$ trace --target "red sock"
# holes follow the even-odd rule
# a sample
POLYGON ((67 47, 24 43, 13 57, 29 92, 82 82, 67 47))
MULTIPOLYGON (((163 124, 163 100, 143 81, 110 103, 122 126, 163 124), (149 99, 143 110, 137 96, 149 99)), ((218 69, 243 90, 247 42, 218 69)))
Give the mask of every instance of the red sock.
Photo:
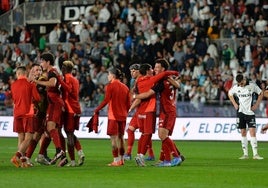
POLYGON ((164 151, 163 150, 163 146, 161 146, 160 156, 159 159, 160 161, 164 161, 165 159, 164 151))
POLYGON ((58 130, 56 129, 52 129, 49 133, 52 140, 55 146, 55 148, 59 148, 62 149, 61 145, 61 141, 58 130))
POLYGON ((134 145, 135 136, 134 131, 133 131, 129 129, 127 130, 128 136, 127 145, 128 143, 127 150, 127 154, 130 155, 131 155, 132 151, 133 143, 134 145))
POLYGON ((75 160, 74 147, 75 146, 70 146, 68 143, 68 150, 69 156, 71 160, 75 160))
POLYGON ((119 151, 119 155, 123 156, 125 152, 124 143, 123 135, 122 138, 120 135, 120 142, 119 151))
POLYGON ((149 144, 147 146, 148 155, 151 157, 154 157, 154 153, 152 147, 152 140, 150 140, 149 144))
POLYGON ((173 151, 175 152, 172 152, 173 157, 177 157, 180 156, 180 152, 176 145, 174 141, 173 142, 173 151))
POLYGON ((75 147, 77 151, 83 150, 82 149, 82 147, 80 142, 76 136, 74 136, 75 147))
POLYGON ((143 135, 143 139, 141 145, 141 154, 145 155, 147 150, 147 146, 149 143, 151 139, 151 136, 153 135, 149 134, 145 134, 147 135, 143 135))
POLYGON ((114 148, 112 151, 113 156, 114 158, 118 157, 118 148, 114 148))
POLYGON ((122 146, 119 150, 119 155, 123 156, 125 152, 124 146, 122 149, 122 146))
POLYGON ((173 141, 168 137, 164 140, 166 140, 167 147, 169 148, 170 152, 171 153, 173 157, 178 157, 179 155, 177 151, 177 149, 173 141))
POLYGON ((166 139, 162 141, 162 147, 164 155, 165 160, 167 161, 171 161, 171 154, 170 156, 171 151, 169 147, 168 141, 169 143, 168 136, 166 139))
POLYGON ((26 157, 29 158, 31 158, 34 151, 37 145, 37 141, 35 140, 31 140, 30 144, 27 149, 26 153, 26 157))
POLYGON ((140 154, 141 152, 141 147, 144 139, 144 135, 142 134, 139 139, 138 144, 137 153, 140 154))
POLYGON ((40 154, 44 155, 46 152, 49 145, 51 141, 52 140, 48 137, 44 137, 43 142, 42 140, 41 145, 39 153, 40 154))
POLYGON ((20 159, 22 156, 22 155, 18 150, 18 153, 17 151, 15 155, 20 159))

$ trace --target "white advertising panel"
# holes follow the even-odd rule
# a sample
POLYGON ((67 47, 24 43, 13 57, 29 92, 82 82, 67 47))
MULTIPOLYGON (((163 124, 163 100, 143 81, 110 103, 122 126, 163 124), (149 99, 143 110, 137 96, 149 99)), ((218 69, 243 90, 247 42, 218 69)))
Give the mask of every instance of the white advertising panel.
MULTIPOLYGON (((236 127, 236 118, 177 118, 175 127, 173 132, 172 139, 177 140, 195 140, 234 141, 240 141, 241 137, 240 132, 236 127)), ((81 117, 80 122, 80 126, 79 130, 75 132, 76 136, 80 138, 99 138, 101 139, 110 137, 106 135, 107 125, 107 117, 100 117, 99 120, 98 133, 92 132, 88 133, 87 123, 91 117, 81 117)), ((0 137, 15 137, 18 135, 13 132, 13 117, 9 116, 0 116, 0 137)), ((260 141, 268 141, 268 134, 260 134, 261 127, 268 123, 266 118, 256 118, 257 126, 257 139, 260 141)), ((140 134, 138 129, 135 134, 135 139, 139 138, 140 134)), ((157 129, 156 134, 152 135, 154 140, 158 140, 157 129)), ((127 120, 127 124, 130 122, 131 116, 127 120)), ((125 134, 125 138, 127 138, 127 134, 125 134)))

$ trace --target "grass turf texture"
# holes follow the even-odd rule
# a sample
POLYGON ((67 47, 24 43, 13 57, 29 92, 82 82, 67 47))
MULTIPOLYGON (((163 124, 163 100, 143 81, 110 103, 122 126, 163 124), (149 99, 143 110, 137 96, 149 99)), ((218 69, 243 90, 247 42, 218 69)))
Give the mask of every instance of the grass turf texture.
MULTIPOLYGON (((268 163, 268 154, 267 143, 263 142, 259 142, 259 154, 265 158, 264 160, 253 160, 251 155, 249 160, 238 160, 241 155, 240 142, 218 142, 196 141, 175 141, 186 158, 182 165, 177 167, 158 167, 150 166, 156 162, 147 162, 147 167, 137 167, 133 159, 130 161, 126 161, 125 165, 121 167, 110 167, 106 165, 112 161, 111 149, 109 140, 81 139, 81 142, 86 158, 84 165, 79 167, 69 167, 43 166, 36 163, 34 167, 30 168, 16 168, 10 163, 10 159, 16 150, 17 138, 0 138, 0 171, 1 175, 0 182, 0 187, 6 187, 11 188, 15 187, 30 188, 47 188, 62 187, 66 188, 81 187, 87 188, 94 187, 106 188, 115 187, 143 187, 155 188, 160 187, 206 188, 212 187, 221 188, 231 187, 238 188, 255 188, 268 187, 267 175, 268 163)), ((154 154, 158 157, 160 145, 160 141, 153 141, 154 154)), ((52 143, 48 151, 51 157, 55 154, 52 143)), ((36 158, 37 150, 33 155, 32 162, 36 158)), ((133 154, 136 154, 136 144, 133 149, 133 154)), ((249 146, 249 153, 252 153, 249 146)))

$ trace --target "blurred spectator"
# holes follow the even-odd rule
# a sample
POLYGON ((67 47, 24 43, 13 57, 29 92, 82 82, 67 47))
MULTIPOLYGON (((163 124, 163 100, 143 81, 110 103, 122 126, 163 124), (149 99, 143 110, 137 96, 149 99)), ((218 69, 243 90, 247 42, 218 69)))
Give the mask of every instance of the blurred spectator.
POLYGON ((56 24, 51 32, 50 30, 49 37, 49 43, 54 44, 59 42, 59 37, 57 31, 58 27, 56 24))
POLYGON ((221 19, 223 20, 221 21, 225 24, 232 23, 234 23, 235 18, 229 6, 227 6, 224 8, 224 12, 221 19))
POLYGON ((185 61, 185 66, 180 72, 180 74, 184 76, 184 79, 191 80, 192 78, 193 73, 191 69, 189 60, 187 61, 185 61))
POLYGON ((231 49, 227 43, 225 43, 223 44, 222 57, 222 63, 223 61, 222 67, 227 66, 229 67, 230 65, 231 58, 232 60, 234 56, 234 51, 231 49))
POLYGON ((232 23, 227 23, 223 24, 223 26, 220 31, 220 38, 231 38, 232 34, 232 23))
POLYGON ((128 26, 123 19, 118 18, 117 21, 116 30, 118 33, 118 37, 120 37, 125 38, 127 34, 126 33, 130 31, 128 26))
POLYGON ((246 38, 255 38, 257 35, 256 31, 252 28, 254 27, 250 25, 248 27, 247 25, 244 36, 246 38))
POLYGON ((4 51, 3 57, 7 59, 9 61, 11 61, 12 54, 13 52, 10 46, 11 45, 7 45, 5 50, 4 51))
POLYGON ((148 56, 148 47, 146 43, 145 45, 145 42, 143 38, 142 37, 139 41, 139 43, 136 48, 136 53, 135 53, 140 60, 141 63, 145 62, 148 56))
POLYGON ((221 91, 219 87, 218 82, 217 80, 213 80, 212 83, 212 87, 209 89, 211 89, 208 94, 208 100, 218 100, 219 102, 220 98, 220 95, 221 91))
POLYGON ((128 55, 132 55, 132 48, 133 40, 131 35, 130 32, 127 32, 127 35, 124 42, 124 49, 126 50, 127 54, 128 55))
POLYGON ((98 85, 102 84, 100 85, 106 85, 108 83, 108 79, 107 77, 108 73, 106 67, 104 66, 100 66, 100 70, 99 71, 96 75, 96 84, 98 85))
POLYGON ((200 39, 199 37, 199 41, 198 39, 194 47, 195 52, 197 56, 205 56, 207 52, 208 47, 206 42, 205 39, 206 38, 201 37, 200 39))
POLYGON ((95 42, 94 45, 94 46, 91 51, 91 57, 90 58, 95 62, 100 63, 101 59, 101 49, 99 45, 99 42, 95 42))
POLYGON ((21 29, 20 36, 20 43, 29 43, 31 39, 31 37, 30 33, 26 27, 24 25, 21 29))
POLYGON ((235 34, 237 38, 243 38, 245 35, 245 31, 244 27, 242 23, 238 23, 237 27, 235 29, 235 34))
POLYGON ((98 5, 99 13, 98 11, 97 23, 98 21, 99 30, 102 30, 103 27, 107 27, 109 25, 107 25, 109 18, 110 20, 111 14, 107 8, 107 5, 103 3, 101 3, 98 5))
POLYGON ((262 82, 266 82, 268 78, 268 59, 266 59, 262 65, 260 67, 259 71, 261 79, 262 82))
MULTIPOLYGON (((204 57, 203 61, 204 61, 205 70, 207 71, 212 70, 216 67, 216 63, 214 59, 213 59, 209 53, 207 53, 204 57)), ((202 61, 202 56, 201 59, 202 61)))
POLYGON ((104 85, 100 84, 99 84, 96 90, 96 94, 94 96, 94 106, 98 106, 104 99, 104 95, 105 97, 104 93, 105 93, 104 89, 104 85))
POLYGON ((224 86, 223 87, 226 95, 228 95, 228 92, 233 85, 234 83, 233 84, 234 77, 232 73, 231 73, 227 75, 227 78, 224 82, 224 86))
POLYGON ((259 18, 256 22, 255 25, 255 29, 258 34, 263 35, 261 34, 265 31, 267 24, 267 20, 265 20, 263 19, 263 15, 261 14, 260 13, 259 18))
POLYGON ((240 40, 239 45, 236 51, 236 56, 238 60, 240 66, 243 66, 243 60, 245 53, 245 44, 244 40, 240 40))
POLYGON ((67 24, 62 24, 59 29, 60 29, 59 34, 59 42, 66 42, 68 37, 68 33, 69 33, 67 24))
POLYGON ((90 34, 88 30, 87 31, 87 27, 83 22, 79 37, 80 42, 82 43, 89 42, 91 38, 90 39, 90 34))
POLYGON ((255 73, 257 70, 257 73, 260 67, 260 65, 264 64, 265 58, 267 57, 267 53, 266 53, 262 44, 256 44, 256 46, 254 48, 252 55, 252 59, 255 70, 254 69, 255 73))
POLYGON ((68 37, 67 35, 68 42, 73 43, 75 43, 79 41, 79 39, 75 32, 75 26, 71 26, 69 33, 68 37))
POLYGON ((12 56, 11 57, 11 61, 14 63, 20 62, 21 60, 22 51, 21 50, 18 45, 19 44, 14 43, 13 48, 12 56))
POLYGON ((184 62, 185 54, 183 50, 182 49, 181 43, 179 42, 175 42, 173 48, 174 54, 174 58, 178 65, 178 67, 177 67, 179 72, 180 72, 184 69, 185 65, 184 62))
POLYGON ((104 26, 103 28, 102 26, 102 29, 97 31, 96 34, 96 40, 99 41, 103 41, 108 42, 110 37, 109 34, 108 27, 104 26))
POLYGON ((1 30, 0 28, 0 44, 3 45, 10 43, 10 38, 9 34, 7 30, 3 29, 1 30))
MULTIPOLYGON (((175 38, 177 42, 178 40, 178 42, 183 40, 187 38, 185 37, 187 37, 185 32, 183 28, 181 27, 179 21, 177 24, 176 22, 175 31, 175 38)), ((195 37, 198 35, 194 35, 198 33, 194 33, 189 37, 194 40, 194 36, 195 37)))
POLYGON ((195 67, 194 65, 193 72, 192 78, 194 79, 198 79, 202 73, 204 69, 204 67, 202 57, 200 57, 199 59, 198 57, 197 64, 195 67))
POLYGON ((1 64, 0 65, 1 65, 0 68, 0 80, 3 84, 8 83, 9 77, 9 75, 5 70, 4 66, 1 64))
POLYGON ((219 66, 219 54, 217 46, 217 44, 213 42, 211 43, 210 43, 207 49, 207 54, 209 54, 212 59, 213 57, 214 63, 215 61, 215 66, 219 66))
POLYGON ((84 103, 85 101, 86 106, 91 107, 93 104, 94 95, 96 87, 93 81, 92 80, 90 75, 88 75, 90 74, 86 75, 86 79, 80 83, 80 94, 79 92, 80 98, 81 98, 84 103))
POLYGON ((214 39, 218 39, 220 36, 220 30, 218 24, 218 20, 214 20, 213 23, 213 25, 209 27, 207 33, 209 38, 213 40, 214 39))
POLYGON ((21 30, 20 26, 16 26, 14 31, 12 39, 13 39, 12 42, 18 44, 19 44, 20 40, 20 36, 21 30))
POLYGON ((206 0, 204 0, 203 3, 204 3, 202 7, 199 10, 199 14, 201 22, 201 24, 203 27, 205 31, 207 31, 209 26, 209 22, 211 13, 210 7, 208 5, 206 0))
POLYGON ((90 10, 87 16, 86 15, 87 23, 88 24, 92 26, 95 26, 96 22, 96 17, 92 9, 90 9, 90 10))
POLYGON ((42 53, 45 49, 46 45, 46 35, 44 34, 42 34, 39 40, 39 49, 42 53))
POLYGON ((244 68, 246 68, 246 72, 248 76, 249 75, 252 65, 252 53, 254 49, 252 44, 251 46, 250 40, 251 39, 247 38, 245 40, 245 47, 243 63, 244 68))
MULTIPOLYGON (((183 81, 181 85, 181 89, 180 87, 182 94, 182 101, 190 101, 189 93, 192 89, 192 86, 190 80, 187 80, 187 79, 183 81)), ((183 78, 184 80, 184 75, 183 78)))

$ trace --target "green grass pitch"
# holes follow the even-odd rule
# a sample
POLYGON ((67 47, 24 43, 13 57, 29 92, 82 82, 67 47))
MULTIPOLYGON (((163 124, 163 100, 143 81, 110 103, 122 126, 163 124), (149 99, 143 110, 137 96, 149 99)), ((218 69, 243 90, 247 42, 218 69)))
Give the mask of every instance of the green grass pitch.
MULTIPOLYGON (((70 167, 42 166, 38 164, 31 168, 16 168, 10 163, 10 159, 16 150, 17 138, 0 138, 0 187, 3 188, 88 188, 147 188, 170 188, 174 187, 183 188, 260 188, 268 188, 268 182, 267 178, 268 174, 268 143, 264 142, 259 142, 259 154, 265 158, 264 160, 253 160, 251 155, 249 160, 240 160, 238 159, 242 154, 240 142, 181 141, 175 141, 186 159, 181 166, 173 167, 153 167, 154 162, 148 162, 146 167, 137 167, 134 160, 126 161, 125 165, 121 167, 110 167, 106 165, 112 161, 111 147, 109 140, 95 139, 81 139, 81 143, 86 156, 85 165, 78 167, 70 167)), ((160 141, 153 141, 153 146, 156 157, 159 153, 160 141)), ((53 156, 54 152, 53 144, 51 144, 48 151, 50 156, 53 156)), ((135 156, 137 141, 132 151, 135 156)), ((34 154, 33 159, 36 157, 38 148, 34 154)), ((249 143, 249 153, 252 154, 251 149, 249 143)))

